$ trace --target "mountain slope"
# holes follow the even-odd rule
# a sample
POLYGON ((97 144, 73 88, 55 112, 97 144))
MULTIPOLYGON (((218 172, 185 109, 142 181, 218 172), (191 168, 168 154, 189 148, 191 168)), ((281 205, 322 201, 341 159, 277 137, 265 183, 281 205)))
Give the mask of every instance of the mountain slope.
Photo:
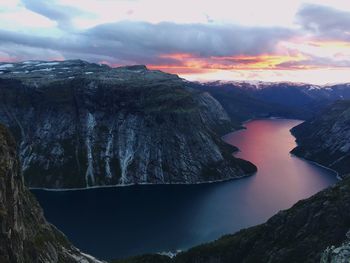
POLYGON ((46 222, 43 216, 43 213, 39 205, 33 196, 24 186, 19 163, 16 152, 16 146, 12 137, 4 127, 0 124, 0 224, 0 262, 7 263, 20 263, 35 262, 39 263, 56 262, 67 262, 96 263, 100 262, 92 257, 84 254, 70 244, 66 237, 54 227, 46 222))
POLYGON ((255 172, 256 167, 248 162, 232 157, 233 148, 221 141, 220 135, 232 131, 233 127, 229 118, 219 103, 207 93, 191 89, 185 82, 176 76, 158 71, 151 71, 143 66, 122 67, 113 69, 106 66, 79 61, 45 62, 32 61, 14 64, 0 75, 0 121, 6 124, 18 139, 26 184, 32 187, 61 188, 72 188, 105 185, 124 185, 136 183, 194 183, 237 178, 255 172))
POLYGON ((316 117, 297 126, 292 129, 292 133, 297 139, 298 146, 292 150, 292 153, 303 158, 320 163, 321 164, 337 171, 341 177, 350 173, 350 100, 345 100, 343 101, 339 101, 329 107, 322 113, 316 117))
MULTIPOLYGON (((335 257, 339 253, 333 246, 341 246, 344 241, 347 241, 347 234, 350 228, 350 177, 340 182, 336 185, 320 192, 308 199, 300 201, 288 210, 281 211, 270 219, 265 223, 257 226, 242 230, 235 234, 225 236, 216 241, 193 248, 188 251, 179 254, 173 259, 168 258, 166 262, 164 257, 152 257, 148 255, 117 261, 119 263, 155 263, 159 262, 190 263, 225 263, 242 262, 246 263, 265 262, 320 262, 321 257, 324 256, 324 262, 329 262, 330 258, 335 257)), ((343 252, 347 248, 344 245, 343 252)))
POLYGON ((325 86, 321 86, 299 83, 283 82, 279 83, 257 82, 223 82, 218 81, 199 84, 193 84, 194 88, 208 92, 216 99, 220 102, 233 120, 245 120, 254 118, 274 116, 290 118, 308 119, 316 115, 321 109, 337 100, 350 99, 350 84, 342 84, 325 86))
POLYGON ((350 254, 350 181, 349 173, 350 165, 348 148, 350 123, 350 101, 345 100, 337 102, 318 116, 294 128, 293 133, 297 136, 299 145, 293 152, 297 151, 300 155, 320 162, 338 171, 345 178, 333 186, 328 188, 305 200, 300 201, 291 208, 278 213, 263 224, 242 230, 235 234, 225 236, 216 241, 196 247, 179 254, 173 259, 168 258, 166 262, 164 257, 154 258, 148 255, 117 261, 123 263, 155 263, 159 262, 180 263, 223 263, 242 262, 246 263, 261 262, 320 262, 324 263, 349 262, 350 254))

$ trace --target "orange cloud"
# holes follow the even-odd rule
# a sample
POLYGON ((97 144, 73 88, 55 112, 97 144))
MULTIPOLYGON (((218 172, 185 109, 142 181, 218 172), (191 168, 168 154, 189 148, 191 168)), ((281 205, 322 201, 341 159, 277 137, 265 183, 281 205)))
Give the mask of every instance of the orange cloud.
POLYGON ((154 69, 158 69, 172 73, 185 73, 189 74, 194 73, 203 73, 218 70, 247 70, 272 69, 276 70, 282 68, 279 66, 286 63, 298 62, 309 59, 304 55, 300 53, 289 55, 270 55, 246 56, 242 55, 238 56, 221 56, 201 57, 187 53, 176 53, 174 54, 165 54, 160 57, 164 59, 170 59, 170 63, 160 64, 158 65, 154 64, 148 65, 149 68, 154 69))

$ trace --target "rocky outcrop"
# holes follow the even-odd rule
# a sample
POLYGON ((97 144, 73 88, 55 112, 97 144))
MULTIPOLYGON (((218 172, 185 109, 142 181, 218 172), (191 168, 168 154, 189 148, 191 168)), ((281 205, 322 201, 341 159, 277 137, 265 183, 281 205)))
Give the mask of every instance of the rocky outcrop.
POLYGON ((350 232, 348 232, 346 236, 347 236, 347 240, 342 244, 340 246, 336 247, 333 245, 329 247, 323 252, 320 263, 348 263, 350 259, 350 232))
POLYGON ((0 262, 7 263, 26 263, 30 262, 39 263, 77 262, 86 263, 103 263, 81 252, 70 243, 63 234, 54 227, 46 222, 41 209, 38 203, 30 192, 24 186, 20 168, 20 164, 16 152, 16 144, 11 136, 1 124, 0 127, 0 227, 0 262))
POLYGON ((240 231, 233 235, 227 235, 213 242, 196 247, 179 254, 172 259, 168 258, 168 261, 160 257, 157 261, 157 257, 152 258, 148 255, 117 261, 123 263, 155 263, 159 262, 188 263, 223 263, 242 262, 246 263, 265 262, 283 263, 294 262, 320 262, 321 258, 326 262, 339 262, 333 259, 342 259, 346 258, 347 262, 350 258, 348 252, 347 234, 350 228, 350 178, 346 178, 334 186, 322 191, 308 199, 300 201, 288 210, 281 211, 277 214, 269 219, 266 223, 240 231))
POLYGON ((77 188, 104 185, 119 185, 151 183, 195 183, 238 178, 256 172, 256 167, 251 163, 232 157, 231 153, 234 149, 221 141, 220 135, 233 129, 230 119, 219 103, 207 93, 191 89, 186 82, 176 76, 158 71, 150 71, 144 66, 121 67, 113 69, 103 65, 91 64, 81 61, 47 62, 33 61, 15 64, 0 75, 0 120, 10 128, 19 142, 20 153, 26 183, 32 187, 59 188, 77 188))
POLYGON ((342 178, 346 175, 350 173, 350 100, 345 100, 343 101, 338 101, 316 117, 297 126, 292 129, 292 133, 297 139, 298 146, 291 152, 296 155, 312 161, 314 161, 337 171, 342 178))

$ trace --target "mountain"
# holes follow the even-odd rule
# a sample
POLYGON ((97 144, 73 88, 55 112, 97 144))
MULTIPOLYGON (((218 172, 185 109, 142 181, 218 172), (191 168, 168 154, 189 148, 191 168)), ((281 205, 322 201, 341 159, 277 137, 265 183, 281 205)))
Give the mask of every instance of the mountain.
POLYGON ((80 188, 104 185, 120 185, 150 183, 195 183, 238 178, 256 172, 256 167, 249 162, 232 157, 232 152, 236 149, 221 141, 221 135, 235 129, 225 111, 217 101, 207 93, 193 89, 186 82, 175 75, 148 70, 144 65, 114 68, 103 65, 93 64, 78 60, 57 62, 30 61, 20 63, 0 64, 0 121, 10 128, 19 143, 19 147, 26 184, 31 187, 58 188, 80 188))
POLYGON ((331 104, 337 100, 350 99, 350 84, 344 84, 321 86, 299 83, 283 82, 279 83, 259 82, 242 82, 236 81, 228 82, 217 81, 205 83, 194 83, 193 87, 200 90, 209 92, 212 96, 220 102, 232 119, 241 121, 254 118, 269 117, 273 116, 280 117, 303 119, 308 119, 313 117, 326 106, 331 104))
POLYGON ((297 139, 298 146, 291 152, 296 155, 321 164, 337 171, 339 176, 343 177, 348 174, 350 174, 350 100, 345 100, 343 101, 338 101, 326 109, 319 115, 295 127, 291 130, 293 134, 297 139))
POLYGON ((323 263, 348 262, 338 260, 344 258, 349 261, 350 255, 349 235, 350 223, 350 178, 346 178, 334 186, 320 192, 308 199, 300 201, 288 210, 281 211, 269 219, 266 223, 242 230, 233 235, 226 235, 216 241, 196 247, 181 253, 172 259, 159 255, 146 255, 115 261, 115 263, 223 263, 242 262, 246 263, 265 262, 283 263, 294 262, 320 262, 321 258, 323 263))
POLYGON ((47 223, 43 215, 43 213, 38 203, 34 197, 24 185, 19 161, 16 152, 16 145, 13 138, 5 128, 0 124, 0 226, 0 262, 5 263, 25 263, 29 262, 44 263, 68 262, 69 263, 77 262, 86 263, 103 263, 81 252, 70 243, 62 233, 53 226, 47 223))
POLYGON ((344 100, 336 102, 317 116, 292 129, 293 134, 297 137, 298 147, 293 150, 294 153, 327 166, 337 171, 344 178, 334 186, 328 188, 307 199, 298 202, 291 208, 278 213, 263 224, 242 230, 232 235, 227 235, 213 242, 195 247, 172 258, 166 258, 160 255, 147 255, 116 261, 120 263, 164 263, 221 263, 242 262, 246 263, 261 262, 315 262, 330 263, 349 262, 350 256, 350 188, 350 165, 349 153, 350 123, 350 100, 344 100))

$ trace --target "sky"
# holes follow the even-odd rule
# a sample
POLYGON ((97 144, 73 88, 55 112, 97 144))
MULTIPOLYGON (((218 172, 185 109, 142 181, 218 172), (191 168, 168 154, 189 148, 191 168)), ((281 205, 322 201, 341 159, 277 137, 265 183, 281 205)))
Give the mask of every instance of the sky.
POLYGON ((253 0, 84 0, 0 0, 0 61, 12 62, 27 60, 54 60, 79 59, 116 66, 139 64, 144 64, 151 68, 177 74, 189 80, 248 80, 305 82, 318 84, 350 82, 350 0, 253 0))

